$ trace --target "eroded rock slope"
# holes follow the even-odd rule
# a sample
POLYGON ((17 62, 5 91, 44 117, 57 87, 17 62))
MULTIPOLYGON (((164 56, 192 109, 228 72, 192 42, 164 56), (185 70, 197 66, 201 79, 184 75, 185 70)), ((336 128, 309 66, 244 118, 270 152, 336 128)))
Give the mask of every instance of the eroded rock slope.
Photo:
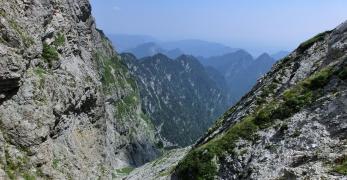
POLYGON ((0 0, 0 177, 15 179, 22 177, 26 178, 59 179, 95 179, 99 177, 111 178, 112 170, 130 166, 137 166, 155 158, 159 153, 153 126, 146 116, 142 112, 139 91, 135 82, 103 33, 95 29, 95 22, 91 14, 91 6, 87 0, 16 0, 10 1, 0 0))

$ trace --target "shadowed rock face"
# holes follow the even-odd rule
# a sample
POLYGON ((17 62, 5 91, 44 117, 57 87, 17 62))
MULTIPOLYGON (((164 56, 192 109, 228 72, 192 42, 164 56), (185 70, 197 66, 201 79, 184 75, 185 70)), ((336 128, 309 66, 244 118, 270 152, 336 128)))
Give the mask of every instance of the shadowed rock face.
POLYGON ((0 103, 1 103, 7 99, 8 99, 12 96, 17 93, 19 86, 19 84, 20 78, 16 77, 13 77, 9 79, 0 79, 0 103))
POLYGON ((156 145, 158 141, 152 125, 143 114, 137 85, 132 83, 133 79, 102 32, 96 29, 94 20, 91 16, 91 6, 87 0, 27 1, 20 0, 10 1, 0 0, 0 173, 0 177, 16 179, 22 177, 26 178, 39 177, 46 179, 96 179, 100 177, 110 178, 113 170, 119 168, 141 165, 157 157, 159 151, 156 145))

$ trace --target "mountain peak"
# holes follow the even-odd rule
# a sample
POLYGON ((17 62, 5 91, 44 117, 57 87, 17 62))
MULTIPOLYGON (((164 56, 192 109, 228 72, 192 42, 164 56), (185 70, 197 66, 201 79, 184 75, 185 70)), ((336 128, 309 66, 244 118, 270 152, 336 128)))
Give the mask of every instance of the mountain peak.
POLYGON ((180 56, 176 58, 176 60, 189 59, 195 59, 196 61, 196 58, 194 56, 185 54, 184 54, 180 55, 180 56))
POLYGON ((170 58, 166 56, 166 55, 162 53, 158 53, 152 56, 153 59, 168 59, 170 58))
POLYGON ((266 60, 270 59, 273 59, 268 53, 264 53, 262 54, 255 59, 257 60, 261 60, 268 59, 266 60))

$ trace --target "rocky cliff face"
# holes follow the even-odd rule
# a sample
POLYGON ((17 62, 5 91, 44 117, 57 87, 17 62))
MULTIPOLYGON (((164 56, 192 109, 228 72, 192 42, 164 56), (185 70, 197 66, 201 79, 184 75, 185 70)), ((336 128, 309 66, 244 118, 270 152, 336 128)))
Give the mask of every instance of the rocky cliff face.
POLYGON ((10 1, 0 0, 0 172, 0 176, 11 179, 40 177, 44 179, 50 178, 59 179, 95 179, 99 177, 111 177, 113 169, 140 165, 156 157, 159 153, 153 127, 142 112, 139 91, 135 82, 101 31, 96 30, 94 20, 91 16, 91 8, 87 0, 49 0, 36 1, 18 0, 10 1))
POLYGON ((303 43, 291 54, 274 65, 270 72, 260 79, 250 92, 220 118, 217 122, 190 150, 184 149, 165 156, 163 161, 158 162, 152 166, 144 166, 136 170, 127 179, 136 179, 138 175, 155 172, 150 179, 346 179, 347 169, 346 129, 347 125, 347 42, 347 21, 332 31, 322 33, 303 43), (184 158, 175 158, 175 156, 184 158))
POLYGON ((212 77, 200 63, 193 56, 181 56, 174 60, 169 58, 164 55, 160 54, 138 60, 130 54, 122 54, 122 58, 127 63, 128 67, 135 76, 140 87, 140 91, 143 107, 145 111, 153 121, 162 136, 172 144, 176 144, 180 146, 185 146, 194 143, 207 129, 219 115, 223 113, 228 105, 228 100, 227 91, 214 80, 220 77, 212 77))

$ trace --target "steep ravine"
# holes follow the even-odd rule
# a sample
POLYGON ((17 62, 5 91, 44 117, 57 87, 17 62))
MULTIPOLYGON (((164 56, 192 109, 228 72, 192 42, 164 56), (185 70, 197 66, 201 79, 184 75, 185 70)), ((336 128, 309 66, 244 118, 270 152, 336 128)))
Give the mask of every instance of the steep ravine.
POLYGON ((322 33, 303 43, 291 54, 274 65, 264 77, 260 79, 250 92, 220 118, 198 142, 190 149, 176 150, 167 154, 160 159, 134 170, 126 179, 139 179, 152 172, 150 179, 343 179, 347 178, 347 151, 346 147, 347 109, 347 21, 333 30, 322 33))
POLYGON ((111 179, 112 175, 124 169, 141 165, 157 157, 161 153, 157 147, 158 141, 153 126, 142 111, 138 88, 134 80, 106 38, 101 31, 96 30, 94 20, 91 16, 91 6, 87 0, 46 0, 38 1, 16 0, 10 1, 0 0, 0 175, 0 179, 36 179, 93 179, 102 178, 111 179))

